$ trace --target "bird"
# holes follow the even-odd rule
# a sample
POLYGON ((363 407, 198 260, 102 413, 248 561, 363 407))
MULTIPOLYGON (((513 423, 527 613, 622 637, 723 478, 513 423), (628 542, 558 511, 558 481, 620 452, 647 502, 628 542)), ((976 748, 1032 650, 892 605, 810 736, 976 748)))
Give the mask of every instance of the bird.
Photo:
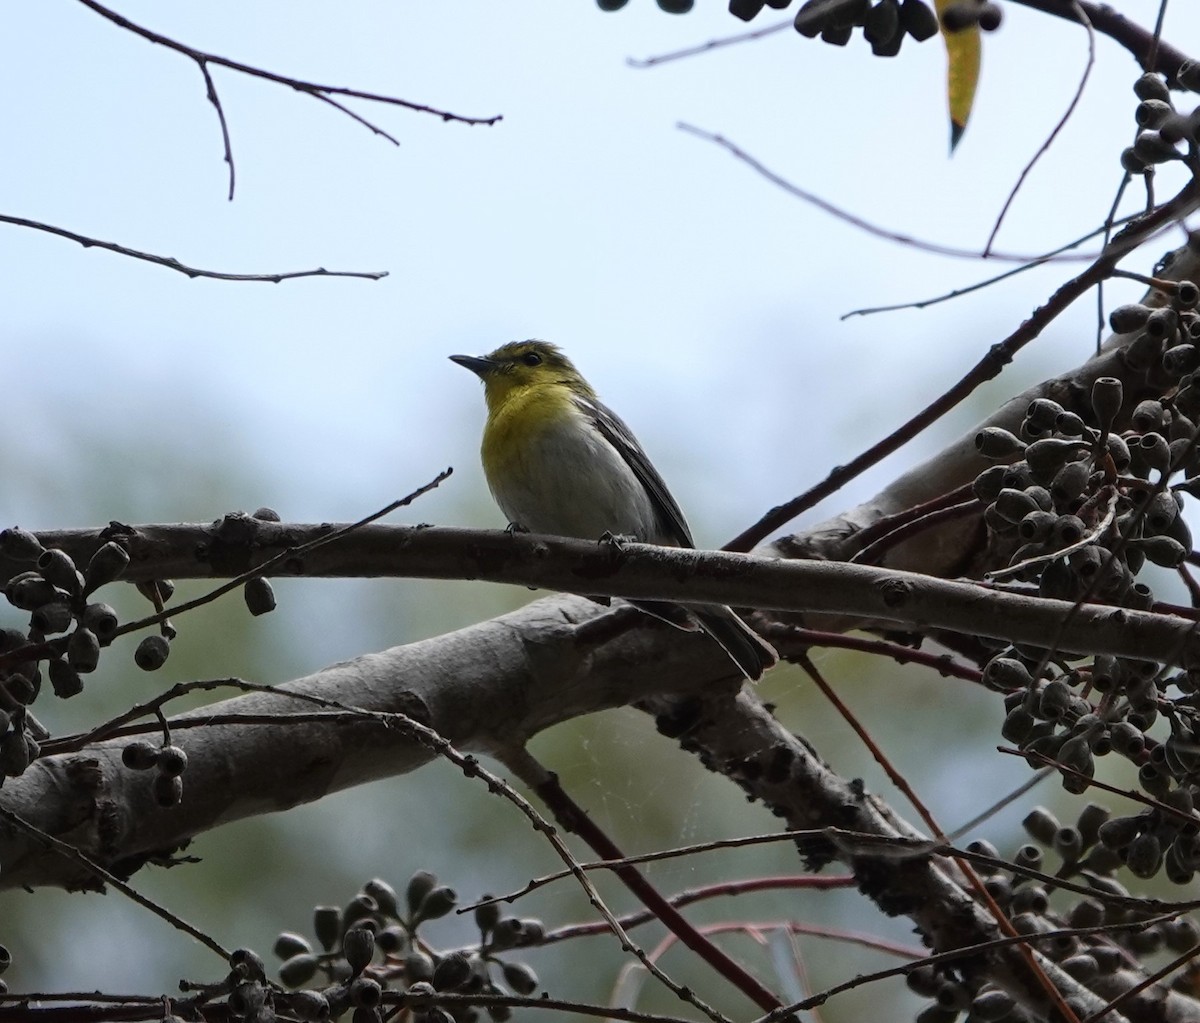
MULTIPOLYGON (((483 356, 451 355, 450 360, 476 374, 483 382, 488 413, 481 446, 481 459, 490 491, 513 530, 584 539, 632 539, 664 546, 695 548, 693 538, 680 507, 626 423, 600 400, 595 391, 558 346, 542 340, 512 341, 483 356)), ((705 633, 719 644, 745 677, 755 682, 779 660, 776 651, 731 609, 722 605, 632 601, 635 606, 677 627, 705 633)))

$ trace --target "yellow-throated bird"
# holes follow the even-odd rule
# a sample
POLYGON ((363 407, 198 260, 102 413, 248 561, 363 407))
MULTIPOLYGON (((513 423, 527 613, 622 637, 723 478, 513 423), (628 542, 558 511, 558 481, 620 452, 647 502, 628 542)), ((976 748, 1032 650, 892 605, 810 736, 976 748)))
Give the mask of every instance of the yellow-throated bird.
MULTIPOLYGON (((536 533, 590 539, 611 535, 635 537, 639 541, 667 546, 694 547, 693 539, 680 508, 626 424, 606 406, 557 346, 538 340, 507 343, 486 356, 451 355, 451 360, 477 374, 484 383, 488 415, 482 442, 482 462, 492 495, 512 525, 536 533)), ((756 680, 778 660, 776 651, 727 606, 689 604, 683 617, 678 606, 647 601, 634 604, 678 627, 702 629, 722 647, 748 679, 756 680)))

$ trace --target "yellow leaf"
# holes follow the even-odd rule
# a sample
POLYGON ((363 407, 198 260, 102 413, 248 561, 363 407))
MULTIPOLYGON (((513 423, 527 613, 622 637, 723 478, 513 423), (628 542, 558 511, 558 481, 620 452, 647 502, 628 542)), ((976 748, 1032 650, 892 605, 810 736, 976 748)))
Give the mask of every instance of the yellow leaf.
MULTIPOLYGON (((947 92, 951 125, 951 151, 955 148, 965 131, 975 96, 981 66, 981 53, 980 30, 976 24, 956 32, 947 32, 943 27, 942 36, 946 46, 948 62, 947 73, 947 92)), ((943 12, 954 0, 935 0, 935 6, 940 19, 943 12)))

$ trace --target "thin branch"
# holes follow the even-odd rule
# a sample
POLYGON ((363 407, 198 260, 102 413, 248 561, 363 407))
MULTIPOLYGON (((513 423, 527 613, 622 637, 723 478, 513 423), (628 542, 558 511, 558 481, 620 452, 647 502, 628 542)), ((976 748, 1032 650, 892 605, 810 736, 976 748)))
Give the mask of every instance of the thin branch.
POLYGON ((1022 170, 997 217, 984 249, 985 254, 990 253, 997 235, 1010 208, 1021 188, 1036 164, 1059 136, 1078 106, 1095 63, 1095 34, 1092 26, 1085 13, 1076 1, 1070 4, 1077 13, 1078 20, 1086 30, 1088 54, 1086 64, 1073 96, 1066 109, 1045 140, 1022 170))
POLYGON ((1153 235, 1191 213, 1200 201, 1200 184, 1193 178, 1170 200, 1144 216, 1132 220, 1116 235, 1097 259, 1083 271, 1063 284, 1009 336, 991 347, 984 357, 955 384, 896 430, 846 464, 837 467, 822 481, 796 497, 772 509, 757 522, 724 546, 725 551, 746 551, 803 512, 828 496, 924 431, 927 427, 963 401, 983 383, 997 376, 1022 348, 1033 340, 1077 299, 1112 273, 1123 258, 1153 235))
POLYGON ((26 821, 19 815, 4 807, 0 807, 0 818, 28 835, 48 850, 67 858, 95 877, 120 892, 131 900, 167 922, 177 929, 189 935, 228 962, 231 953, 207 934, 140 893, 73 846, 56 838, 26 821))
POLYGON ((792 19, 785 20, 763 28, 712 39, 704 43, 644 59, 627 58, 627 65, 640 70, 672 61, 699 55, 716 49, 764 38, 791 27, 792 19))
POLYGON ((101 240, 41 222, 0 213, 0 222, 44 232, 74 241, 86 248, 99 248, 132 258, 150 262, 179 272, 191 278, 206 278, 222 280, 278 283, 287 280, 306 277, 342 277, 378 280, 388 276, 388 271, 359 272, 343 271, 330 271, 320 267, 313 270, 267 274, 236 274, 200 269, 183 264, 176 259, 126 247, 118 244, 101 240))
MULTIPOLYGON (((1043 255, 1025 255, 983 251, 960 248, 923 240, 910 235, 888 230, 863 219, 803 189, 771 170, 744 150, 723 136, 705 130, 681 121, 676 127, 680 130, 717 145, 751 168, 762 177, 791 195, 873 236, 937 255, 972 260, 985 259, 1026 264, 1037 261, 1050 261, 1043 255)), ((1083 261, 1091 257, 1081 255, 1058 257, 1055 261, 1083 261)))
POLYGON ((326 85, 282 75, 198 49, 133 22, 95 0, 77 0, 83 5, 119 27, 131 32, 152 43, 163 46, 187 57, 196 63, 205 81, 207 98, 216 110, 222 133, 225 161, 229 167, 229 199, 234 197, 234 163, 226 118, 208 68, 211 63, 239 73, 283 85, 328 104, 394 144, 399 146, 399 141, 385 130, 332 98, 340 96, 404 108, 415 112, 431 114, 442 119, 471 125, 480 124, 493 125, 502 119, 502 114, 486 118, 468 117, 396 97, 345 87, 326 85))

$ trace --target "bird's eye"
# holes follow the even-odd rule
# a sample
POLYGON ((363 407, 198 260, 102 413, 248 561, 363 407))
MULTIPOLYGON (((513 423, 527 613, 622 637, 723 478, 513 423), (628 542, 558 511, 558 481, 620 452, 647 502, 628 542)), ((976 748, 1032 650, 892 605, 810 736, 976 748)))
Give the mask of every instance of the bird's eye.
POLYGON ((526 366, 533 367, 542 363, 542 357, 539 353, 531 351, 526 353, 521 356, 521 360, 526 366))

